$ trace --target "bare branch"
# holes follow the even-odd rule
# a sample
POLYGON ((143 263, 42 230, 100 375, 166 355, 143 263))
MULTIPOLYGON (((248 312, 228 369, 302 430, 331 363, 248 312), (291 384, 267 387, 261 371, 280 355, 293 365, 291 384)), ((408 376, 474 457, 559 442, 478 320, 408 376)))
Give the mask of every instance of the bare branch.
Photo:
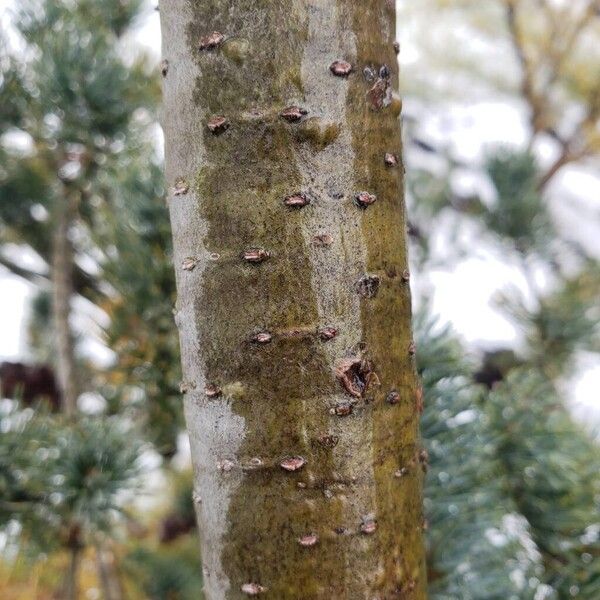
POLYGON ((517 6, 518 2, 515 0, 502 0, 504 4, 506 13, 506 20, 508 29, 514 50, 521 68, 521 92, 531 109, 530 121, 534 135, 544 130, 543 121, 544 106, 542 98, 535 92, 534 75, 534 68, 526 52, 520 29, 519 28, 517 14, 517 6))
POLYGON ((556 46, 560 45, 561 47, 555 51, 551 52, 550 71, 548 78, 545 83, 546 88, 552 86, 558 78, 566 61, 569 57, 578 38, 582 32, 595 18, 598 7, 594 2, 590 2, 576 21, 572 27, 563 38, 561 43, 557 33, 561 23, 564 23, 563 19, 553 19, 554 24, 552 38, 557 40, 556 46))
POLYGON ((48 275, 31 270, 20 266, 0 254, 0 266, 4 268, 14 275, 30 282, 34 282, 41 279, 48 281, 48 275))

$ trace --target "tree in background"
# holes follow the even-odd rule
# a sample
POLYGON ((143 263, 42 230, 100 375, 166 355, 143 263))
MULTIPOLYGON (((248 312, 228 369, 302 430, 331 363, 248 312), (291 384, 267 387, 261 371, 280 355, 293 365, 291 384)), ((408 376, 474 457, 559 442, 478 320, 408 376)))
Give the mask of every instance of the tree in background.
POLYGON ((62 599, 73 600, 79 599, 78 585, 81 560, 87 548, 95 549, 103 595, 108 600, 119 600, 121 596, 110 591, 117 586, 117 579, 106 561, 108 547, 106 542, 114 536, 119 522, 127 519, 126 508, 133 494, 141 488, 141 446, 130 426, 121 419, 81 418, 76 425, 42 414, 32 415, 30 411, 4 411, 0 416, 2 439, 0 446, 0 520, 5 534, 14 533, 8 540, 8 548, 20 548, 24 554, 42 561, 45 552, 66 552, 70 558, 60 587, 62 599))
POLYGON ((175 297, 174 273, 170 257, 171 235, 167 213, 163 199, 156 195, 162 181, 162 169, 146 153, 151 149, 142 147, 138 156, 112 179, 115 190, 111 210, 103 211, 102 227, 95 227, 94 238, 99 247, 110 249, 103 264, 102 277, 117 292, 100 305, 111 319, 106 329, 106 343, 116 354, 114 365, 99 374, 102 394, 108 402, 111 411, 124 410, 137 420, 142 419, 146 436, 164 457, 172 457, 177 449, 177 438, 184 428, 181 407, 179 347, 173 320, 175 297), (119 192, 131 187, 139 190, 135 195, 119 192), (149 174, 147 179, 140 178, 143 173, 149 174), (126 181, 119 181, 118 175, 124 177, 126 181))
POLYGON ((479 365, 466 363, 456 337, 423 314, 416 327, 420 343, 419 366, 424 381, 425 403, 422 432, 428 446, 431 470, 426 482, 426 512, 429 518, 428 553, 430 593, 433 598, 596 598, 600 592, 599 523, 598 507, 600 455, 596 441, 569 415, 565 392, 579 353, 600 350, 596 305, 600 284, 596 254, 570 231, 560 227, 560 216, 552 202, 560 188, 554 184, 565 165, 593 166, 598 160, 598 68, 600 57, 592 45, 598 34, 597 5, 591 2, 569 3, 558 7, 550 3, 488 1, 477 3, 431 1, 407 8, 399 16, 417 32, 427 27, 430 35, 418 39, 419 70, 408 67, 405 77, 412 103, 406 118, 409 208, 416 272, 425 274, 434 269, 452 269, 462 259, 480 254, 501 255, 523 285, 502 290, 497 303, 524 334, 519 348, 503 346, 486 350, 479 365), (483 160, 465 160, 459 143, 453 146, 428 139, 425 113, 444 103, 496 99, 501 92, 506 103, 517 101, 526 110, 527 138, 522 148, 489 148, 483 160), (515 57, 514 69, 505 61, 489 62, 490 47, 515 57), (441 10, 444 34, 431 30, 431 10, 441 10), (480 183, 468 195, 458 183, 467 176, 480 183), (455 81, 468 86, 472 97, 465 98, 455 81), (472 53, 465 52, 466 40, 475 40, 472 53), (487 62, 476 52, 487 47, 487 62), (438 69, 448 77, 428 77, 438 69))
POLYGON ((157 74, 146 58, 131 51, 128 38, 140 14, 143 2, 112 0, 79 3, 32 0, 20 3, 13 16, 15 43, 3 46, 0 81, 0 262, 6 269, 34 284, 36 291, 29 328, 31 355, 56 367, 61 394, 39 378, 52 376, 48 368, 25 365, 3 365, 2 390, 27 405, 46 396, 73 418, 77 399, 81 392, 102 393, 106 411, 115 417, 80 417, 70 426, 60 418, 21 410, 2 417, 1 527, 4 533, 14 533, 5 549, 9 560, 15 550, 21 559, 44 565, 46 553, 53 557, 71 556, 64 583, 50 578, 47 586, 60 588, 60 598, 79 598, 76 588, 87 556, 94 550, 99 585, 106 600, 119 600, 124 570, 116 577, 114 547, 134 517, 116 518, 137 489, 141 448, 129 423, 144 421, 146 435, 164 455, 173 455, 179 422, 177 341, 173 331, 170 296, 174 293, 168 220, 164 206, 154 111, 158 97, 157 74), (115 356, 105 367, 87 359, 85 349, 91 337, 106 339, 115 356))
POLYGON ((24 51, 5 53, 3 60, 0 119, 3 165, 0 175, 0 261, 5 268, 37 285, 30 327, 33 355, 56 366, 65 409, 72 413, 79 392, 102 390, 112 412, 124 406, 147 422, 149 432, 164 455, 173 455, 181 422, 178 395, 179 374, 176 339, 172 333, 173 277, 169 259, 170 245, 168 218, 164 210, 160 158, 156 151, 155 109, 158 99, 157 77, 146 57, 132 51, 127 40, 143 6, 141 1, 80 2, 74 7, 70 3, 33 1, 21 4, 12 21, 24 51), (117 355, 110 368, 101 371, 74 348, 75 323, 83 321, 88 331, 91 325, 117 355), (89 301, 109 316, 109 327, 103 332, 103 320, 90 324, 89 301), (21 258, 34 255, 39 266, 35 268, 21 258))
MULTIPOLYGON (((74 414, 83 379, 79 372, 74 344, 74 303, 77 295, 96 303, 108 296, 97 275, 102 251, 93 241, 92 233, 102 216, 102 210, 115 210, 114 195, 134 196, 147 193, 142 180, 127 187, 114 185, 124 180, 123 175, 115 180, 115 174, 129 168, 128 161, 141 159, 139 153, 152 120, 153 95, 143 61, 128 66, 121 57, 124 47, 123 38, 140 8, 140 1, 78 2, 76 9, 65 2, 32 1, 21 4, 12 23, 21 36, 22 52, 6 52, 3 57, 0 120, 0 131, 4 136, 0 182, 0 216, 3 266, 38 285, 47 300, 36 304, 47 313, 43 330, 52 334, 43 341, 47 356, 55 364, 65 412, 74 414), (22 252, 26 249, 38 259, 39 267, 34 269, 20 264, 14 245, 22 252), (25 142, 20 146, 10 142, 16 138, 25 142)), ((155 193, 160 193, 160 184, 155 178, 155 193)))

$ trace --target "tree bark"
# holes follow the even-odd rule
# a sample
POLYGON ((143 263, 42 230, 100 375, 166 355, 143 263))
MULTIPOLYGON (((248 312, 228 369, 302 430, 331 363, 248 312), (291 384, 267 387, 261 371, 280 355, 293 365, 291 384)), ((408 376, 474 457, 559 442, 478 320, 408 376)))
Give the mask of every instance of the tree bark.
POLYGON ((69 234, 73 219, 76 203, 72 197, 66 195, 64 201, 58 204, 55 215, 55 228, 53 234, 51 276, 53 325, 55 339, 57 376, 63 410, 67 415, 72 416, 77 412, 77 386, 73 336, 70 323, 71 305, 73 294, 73 276, 74 258, 72 244, 69 234))
POLYGON ((79 596, 79 572, 81 556, 81 548, 78 546, 69 547, 69 565, 66 573, 65 590, 65 600, 78 600, 79 596))
POLYGON ((102 590, 103 600, 122 600, 123 596, 119 578, 115 568, 115 562, 113 552, 104 548, 102 542, 97 542, 95 546, 98 575, 100 586, 102 590))
POLYGON ((393 3, 382 0, 238 0, 171 0, 161 2, 164 92, 163 122, 178 295, 176 314, 182 350, 184 404, 195 472, 195 500, 200 531, 206 599, 212 600, 244 598, 381 600, 426 597, 421 492, 425 455, 418 447, 419 390, 415 372, 408 279, 399 117, 401 103, 394 91, 398 84, 393 3))

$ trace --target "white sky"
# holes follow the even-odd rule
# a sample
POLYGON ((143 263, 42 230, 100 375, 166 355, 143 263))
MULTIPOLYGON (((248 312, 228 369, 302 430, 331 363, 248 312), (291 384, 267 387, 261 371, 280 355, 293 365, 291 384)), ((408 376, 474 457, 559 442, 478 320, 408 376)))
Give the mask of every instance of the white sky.
MULTIPOLYGON (((433 308, 446 320, 451 321, 462 337, 473 347, 493 347, 494 342, 513 342, 519 339, 519 333, 493 306, 493 297, 501 286, 509 283, 519 285, 519 274, 499 257, 484 255, 462 261, 451 271, 436 271, 428 274, 427 288, 433 288, 433 308)), ((488 148, 496 144, 522 145, 526 137, 524 115, 518 106, 505 102, 480 101, 470 104, 439 107, 422 121, 422 129, 431 141, 450 144, 459 156, 470 161, 483 156, 488 148), (449 137, 445 125, 450 110, 452 113, 453 129, 449 137)), ((579 169, 566 169, 555 185, 555 195, 573 199, 560 209, 563 227, 573 230, 585 245, 599 252, 600 177, 579 169)), ((16 359, 27 356, 23 338, 30 289, 28 285, 0 270, 0 358, 16 359)), ((600 360, 590 355, 580 359, 580 369, 571 384, 567 386, 576 414, 584 420, 593 417, 596 422, 600 422, 600 412, 597 392, 600 388, 600 360)), ((151 8, 156 2, 149 5, 148 16, 133 35, 132 44, 140 44, 157 57, 160 50, 159 14, 151 8)), ((419 54, 411 45, 411 40, 400 37, 402 46, 401 59, 412 63, 419 54)), ((13 4, 13 0, 0 0, 0 23, 5 29, 7 22, 7 9, 13 4)), ((419 273, 412 278, 419 287, 419 273)), ((543 147, 539 153, 543 160, 545 155, 543 147)))

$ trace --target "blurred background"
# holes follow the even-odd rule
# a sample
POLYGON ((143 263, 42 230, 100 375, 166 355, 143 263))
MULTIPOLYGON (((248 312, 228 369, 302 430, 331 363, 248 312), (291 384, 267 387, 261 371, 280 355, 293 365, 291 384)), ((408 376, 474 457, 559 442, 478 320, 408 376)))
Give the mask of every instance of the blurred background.
MULTIPOLYGON (((421 432, 430 455, 425 495, 430 596, 434 599, 600 599, 600 299, 600 4, 593 0, 399 0, 397 4, 407 191, 418 362, 425 390, 421 432)), ((99 599, 198 600, 201 583, 193 509, 189 458, 181 410, 178 342, 172 315, 175 292, 170 256, 170 235, 162 178, 162 137, 158 122, 161 78, 159 16, 154 3, 141 0, 0 0, 0 383, 0 587, 2 600, 99 599)))

